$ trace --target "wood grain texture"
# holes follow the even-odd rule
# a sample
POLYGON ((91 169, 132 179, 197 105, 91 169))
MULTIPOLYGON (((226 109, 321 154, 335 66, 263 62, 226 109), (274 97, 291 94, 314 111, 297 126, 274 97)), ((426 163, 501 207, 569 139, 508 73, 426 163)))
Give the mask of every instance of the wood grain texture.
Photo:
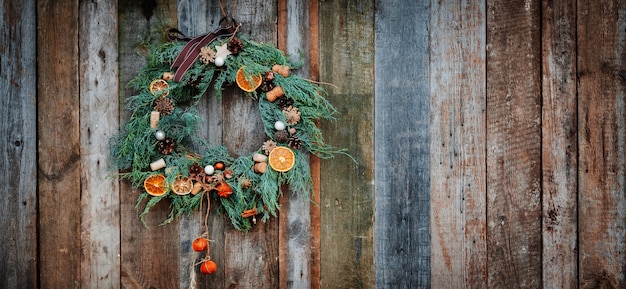
MULTIPOLYGON (((279 288, 278 227, 278 218, 271 218, 267 223, 259 222, 246 234, 236 230, 230 223, 225 223, 224 243, 223 248, 214 248, 214 250, 224 250, 226 282, 224 288, 279 288)), ((223 143, 229 150, 232 155, 238 156, 260 148, 266 138, 258 109, 258 102, 233 86, 224 90, 222 102, 223 130, 223 143)), ((277 17, 277 8, 276 3, 259 0, 238 0, 236 4, 236 8, 232 16, 242 25, 240 32, 256 42, 263 42, 276 45, 277 17)), ((232 13, 234 2, 228 2, 224 10, 228 13, 232 13)))
POLYGON ((552 288, 576 288, 578 283, 577 210, 578 170, 577 163, 577 106, 576 83, 576 4, 572 1, 542 1, 542 172, 542 237, 543 241, 542 260, 542 282, 552 288))
POLYGON ((430 83, 431 109, 430 134, 431 250, 431 284, 433 288, 487 288, 486 201, 486 93, 486 10, 484 1, 440 1, 432 3, 430 21, 430 83))
MULTIPOLYGON (((311 221, 309 192, 292 191, 286 186, 280 201, 281 205, 279 224, 279 276, 280 288, 297 288, 306 289, 311 287, 310 273, 311 257, 311 221)), ((306 79, 310 78, 308 52, 309 45, 308 41, 309 15, 307 8, 309 4, 307 0, 290 1, 282 0, 278 2, 278 14, 279 24, 277 28, 279 39, 277 47, 286 53, 294 63, 302 62, 302 67, 291 72, 306 79), (285 37, 284 41, 280 41, 281 35, 285 37), (284 21, 284 26, 280 25, 284 21)))
POLYGON ((626 257, 624 250, 626 231, 626 198, 625 194, 626 158, 625 152, 626 116, 624 105, 626 98, 626 5, 623 1, 581 1, 577 5, 578 75, 578 98, 579 186, 579 274, 580 288, 626 288, 626 257))
POLYGON ((39 220, 38 228, 39 240, 39 284, 41 288, 73 288, 80 284, 80 271, 81 249, 80 236, 81 202, 81 157, 79 133, 78 29, 78 1, 37 1, 37 24, 38 28, 37 43, 42 44, 37 46, 38 77, 37 82, 37 97, 38 178, 39 220))
MULTIPOLYGON (((224 227, 231 224, 213 210, 208 220, 209 238, 212 242, 210 255, 212 260, 217 264, 218 270, 210 275, 202 275, 195 264, 205 257, 205 253, 197 253, 191 250, 191 242, 199 234, 200 214, 193 214, 189 216, 183 216, 180 221, 181 260, 180 258, 181 279, 180 288, 223 288, 225 283, 224 238, 224 227)), ((216 0, 212 1, 192 0, 178 0, 178 16, 179 30, 190 37, 197 36, 215 30, 218 26, 221 17, 220 10, 220 2, 216 0)), ((213 90, 209 89, 197 106, 200 115, 204 118, 204 122, 200 123, 196 132, 201 137, 206 140, 209 145, 222 144, 222 100, 216 98, 213 90)), ((212 207, 216 208, 218 204, 214 203, 212 207)))
POLYGON ((540 68, 541 61, 540 40, 540 1, 518 1, 488 0, 487 5, 487 165, 488 278, 488 287, 499 288, 537 288, 542 286, 541 233, 541 91, 540 68))
POLYGON ((92 2, 82 1, 79 6, 80 20, 79 30, 80 40, 79 44, 80 120, 81 184, 81 233, 81 288, 117 288, 120 283, 120 238, 119 183, 117 177, 112 177, 108 140, 119 131, 119 97, 118 64, 117 2, 111 1, 92 2))
MULTIPOLYGON (((175 223, 164 226, 158 226, 166 217, 169 211, 169 206, 168 202, 163 202, 152 208, 146 218, 149 228, 145 228, 138 219, 139 212, 134 208, 137 196, 141 192, 131 189, 129 181, 122 181, 120 185, 120 198, 121 272, 121 288, 178 288, 180 282, 178 261, 180 253, 178 227, 175 223)), ((136 93, 126 87, 127 82, 136 76, 137 71, 145 65, 146 45, 155 41, 163 41, 164 29, 171 27, 177 27, 176 10, 176 2, 164 0, 152 1, 119 1, 119 45, 120 105, 128 97, 136 93)), ((132 113, 122 107, 120 123, 125 123, 132 113)))
POLYGON ((319 3, 320 81, 336 85, 323 87, 329 92, 327 98, 339 111, 336 121, 322 121, 320 125, 327 143, 347 149, 359 163, 352 162, 349 158, 339 157, 321 162, 320 186, 321 202, 321 279, 320 284, 322 288, 371 288, 375 286, 373 227, 374 207, 374 94, 374 3, 359 1, 325 1, 319 3))
POLYGON ((37 184, 36 180, 37 170, 37 161, 36 157, 37 143, 36 124, 37 120, 36 93, 37 70, 35 41, 37 36, 35 11, 36 1, 2 1, 0 5, 0 31, 4 32, 0 36, 0 91, 4 92, 0 95, 0 135, 4 136, 0 140, 0 181, 3 185, 2 196, 0 203, 0 245, 0 288, 37 288, 37 184))

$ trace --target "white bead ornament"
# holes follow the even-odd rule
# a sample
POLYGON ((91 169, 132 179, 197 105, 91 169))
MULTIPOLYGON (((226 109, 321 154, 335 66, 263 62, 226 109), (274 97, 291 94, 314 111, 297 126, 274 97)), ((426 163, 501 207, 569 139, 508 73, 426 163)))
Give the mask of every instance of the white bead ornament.
POLYGON ((225 59, 221 57, 216 57, 214 61, 214 64, 218 67, 220 67, 224 65, 225 61, 225 59))
POLYGON ((281 131, 285 129, 286 127, 285 123, 281 121, 276 121, 274 125, 274 128, 279 131, 281 131))
POLYGON ((155 133, 155 138, 158 140, 164 140, 165 138, 165 133, 163 131, 159 130, 158 129, 155 133))
POLYGON ((211 175, 213 174, 215 170, 213 166, 212 165, 208 165, 206 166, 205 166, 204 170, 207 175, 211 175))

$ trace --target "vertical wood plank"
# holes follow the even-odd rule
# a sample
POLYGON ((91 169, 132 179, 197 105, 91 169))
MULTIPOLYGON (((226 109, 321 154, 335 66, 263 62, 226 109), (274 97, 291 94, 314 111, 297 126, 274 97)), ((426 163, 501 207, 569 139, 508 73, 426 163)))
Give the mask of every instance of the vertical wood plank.
POLYGON ((37 126, 38 146, 39 236, 39 275, 41 288, 74 288, 80 285, 80 262, 81 258, 80 229, 81 212, 80 208, 81 186, 80 182, 81 156, 79 134, 78 28, 78 1, 45 1, 37 1, 37 20, 38 24, 37 51, 38 71, 37 88, 38 128, 37 126))
MULTIPOLYGON (((279 252, 280 262, 279 266, 280 272, 279 276, 280 288, 297 288, 306 289, 311 287, 310 273, 311 257, 311 221, 309 192, 292 191, 286 186, 283 195, 280 201, 281 207, 279 223, 279 252)), ((293 72, 304 78, 310 78, 308 53, 309 45, 308 31, 309 27, 309 14, 307 9, 309 5, 308 0, 280 0, 278 4, 278 48, 285 52, 293 62, 302 62, 302 67, 293 72)))
POLYGON ((580 288, 626 288, 626 253, 624 255, 626 211, 625 179, 626 171, 625 139, 626 135, 626 116, 624 105, 626 98, 626 3, 617 0, 591 1, 580 0, 577 7, 578 77, 579 172, 579 234, 580 238, 579 271, 580 288))
POLYGON ((542 261, 543 283, 553 288, 577 288, 578 279, 577 212, 578 169, 577 164, 577 118, 576 75, 576 3, 572 1, 542 1, 542 159, 542 236, 543 240, 542 261))
POLYGON ((338 109, 337 121, 323 121, 320 125, 327 142, 335 146, 346 148, 358 160, 357 164, 344 157, 321 161, 320 187, 321 201, 321 288, 371 288, 375 286, 373 237, 374 195, 374 125, 373 121, 374 101, 374 3, 370 1, 351 1, 320 1, 319 13, 320 45, 320 81, 334 84, 336 86, 325 86, 328 92, 327 99, 338 109))
POLYGON ((430 77, 431 107, 430 138, 431 230, 431 276, 432 288, 487 288, 486 203, 486 117, 485 113, 486 97, 486 13, 484 1, 444 1, 432 2, 430 25, 430 77))
MULTIPOLYGON (((230 223, 225 224, 224 243, 225 269, 226 279, 225 288, 278 288, 279 267, 278 262, 278 218, 271 218, 267 223, 259 222, 246 234, 236 230, 230 223)), ((229 149, 230 153, 237 156, 258 149, 266 139, 258 108, 258 102, 236 88, 232 87, 224 91, 222 102, 223 130, 223 144, 229 149)), ((277 39, 277 3, 258 0, 238 0, 233 16, 242 25, 240 32, 249 36, 252 40, 276 45, 277 39)), ((224 10, 231 15, 235 2, 228 2, 224 10)))
MULTIPOLYGON (((224 222, 224 218, 212 211, 209 220, 209 238, 212 242, 210 255, 212 260, 216 262, 218 270, 210 275, 202 275, 194 265, 205 257, 205 253, 198 253, 191 250, 191 241, 199 236, 200 213, 187 216, 183 216, 180 221, 181 261, 180 259, 181 281, 180 288, 223 288, 225 283, 224 256, 224 226, 231 224, 224 222)), ((220 10, 220 2, 216 0, 211 1, 191 0, 178 0, 178 16, 179 30, 185 34, 192 37, 215 30, 218 26, 221 17, 220 10)), ((205 120, 198 127, 197 133, 211 145, 222 144, 222 100, 216 98, 213 90, 209 89, 197 106, 200 114, 205 120)), ((213 207, 218 206, 214 203, 213 207)))
POLYGON ((540 40, 540 1, 522 1, 488 0, 487 5, 487 40, 487 188, 488 196, 487 205, 488 237, 487 241, 488 255, 488 286, 495 288, 537 288, 542 286, 541 235, 541 98, 540 65, 541 61, 540 40))
MULTIPOLYGON (((158 226, 166 217, 169 211, 169 206, 168 202, 163 202, 152 208, 146 218, 149 228, 145 228, 138 219, 139 212, 134 208, 139 192, 132 189, 129 182, 124 181, 120 183, 121 263, 121 288, 179 288, 179 240, 178 227, 175 223, 164 226, 158 226)), ((176 16, 176 3, 171 1, 163 0, 155 1, 119 1, 119 45, 120 53, 119 57, 120 65, 120 105, 135 92, 125 86, 135 76, 138 70, 145 65, 145 57, 148 46, 155 41, 163 41, 164 31, 170 27, 177 27, 176 16)), ((125 123, 130 116, 130 112, 122 104, 121 123, 125 123)))
POLYGON ((81 288, 118 288, 120 283, 120 242, 119 189, 118 179, 110 176, 112 164, 109 157, 108 140, 119 131, 119 101, 118 66, 117 1, 105 1, 95 2, 81 1, 79 9, 80 17, 79 41, 80 69, 79 74, 80 90, 80 136, 81 168, 81 258, 81 288))
POLYGON ((0 245, 0 288, 37 288, 37 181, 37 161, 36 156, 37 144, 36 124, 37 120, 36 93, 37 70, 35 41, 37 36, 35 11, 36 1, 1 1, 0 6, 0 32, 0 91, 4 92, 0 95, 0 135, 4 136, 0 140, 0 181, 3 185, 3 196, 0 202, 0 245))

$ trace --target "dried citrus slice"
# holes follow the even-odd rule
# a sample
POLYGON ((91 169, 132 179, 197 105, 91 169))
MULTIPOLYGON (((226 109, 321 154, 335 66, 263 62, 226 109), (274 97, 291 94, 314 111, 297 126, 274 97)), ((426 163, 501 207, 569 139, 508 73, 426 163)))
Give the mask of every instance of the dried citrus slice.
POLYGON ((169 93, 169 85, 166 80, 160 79, 155 79, 150 83, 149 87, 150 93, 156 96, 161 96, 163 97, 168 95, 169 93))
POLYGON ((236 78, 236 82, 239 87, 243 90, 247 92, 252 92, 256 90, 261 84, 262 82, 262 78, 260 75, 246 76, 242 67, 237 71, 236 78))
POLYGON ((185 195, 189 194, 192 190, 193 188, 193 184, 192 180, 188 177, 181 176, 177 176, 171 186, 171 188, 174 193, 178 195, 185 195))
POLYGON ((165 180, 165 176, 161 174, 157 174, 149 177, 144 180, 144 188, 148 194, 152 195, 153 196, 161 196, 165 194, 167 190, 167 188, 165 180))
POLYGON ((286 147, 278 146, 271 151, 269 155, 268 160, 270 167, 276 171, 281 172, 285 172, 289 170, 294 166, 295 162, 295 156, 292 150, 286 147))

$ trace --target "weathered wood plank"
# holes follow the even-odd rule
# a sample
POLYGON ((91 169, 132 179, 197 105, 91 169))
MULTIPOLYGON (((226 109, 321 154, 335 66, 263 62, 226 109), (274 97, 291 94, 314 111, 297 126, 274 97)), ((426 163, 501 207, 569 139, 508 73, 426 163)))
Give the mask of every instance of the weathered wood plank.
MULTIPOLYGON (((218 247, 213 250, 224 250, 226 282, 223 288, 278 288, 278 222, 277 218, 272 218, 266 223, 258 222, 247 234, 235 230, 230 223, 225 223, 224 243, 222 248, 218 247)), ((233 155, 240 155, 258 149, 266 139, 258 108, 258 102, 236 88, 232 87, 225 90, 222 101, 223 121, 223 143, 233 155)), ((237 9, 233 9, 235 3, 229 2, 225 7, 225 12, 233 15, 236 20, 242 24, 240 31, 254 41, 268 43, 276 45, 277 17, 277 8, 276 3, 259 0, 241 0, 236 2, 237 9)))
POLYGON ((349 158, 339 157, 321 162, 320 187, 321 201, 321 279, 320 283, 323 288, 371 288, 375 286, 373 237, 374 195, 374 125, 373 121, 374 101, 374 3, 361 1, 325 1, 320 3, 319 11, 320 47, 320 80, 337 86, 325 86, 328 92, 328 99, 338 110, 337 121, 323 121, 320 125, 328 143, 340 147, 345 147, 359 162, 354 164, 349 158))
POLYGON ((37 148, 36 129, 37 114, 36 99, 36 78, 37 72, 35 40, 37 36, 36 17, 36 1, 2 1, 0 5, 0 32, 0 91, 4 92, 0 95, 0 134, 3 136, 0 141, 0 181, 3 185, 3 196, 0 202, 0 245, 0 288, 37 288, 37 202, 36 198, 37 190, 37 165, 36 152, 37 148))
MULTIPOLYGON (((180 225, 181 257, 180 263, 181 269, 181 283, 180 288, 223 288, 225 283, 224 256, 223 246, 224 242, 224 225, 231 225, 221 217, 216 216, 213 210, 208 220, 209 237, 212 249, 210 253, 211 259, 218 265, 218 270, 211 275, 203 276, 193 265, 205 257, 204 253, 200 254, 191 250, 191 242, 199 234, 200 214, 194 214, 188 217, 181 218, 180 225)), ((178 16, 179 30, 189 36, 197 36, 215 30, 218 26, 221 17, 219 1, 178 0, 178 16)), ((197 105, 200 115, 206 120, 199 125, 197 133, 211 145, 222 144, 222 100, 216 98, 214 91, 210 90, 197 105)), ((213 204, 214 208, 218 204, 213 204)))
POLYGON ((118 65, 117 1, 105 1, 95 2, 81 1, 79 9, 80 17, 79 44, 80 122, 81 184, 81 277, 81 288, 118 288, 120 283, 120 239, 119 184, 118 179, 110 176, 112 164, 109 157, 108 140, 119 131, 119 98, 118 65))
POLYGON ((595 1, 580 0, 577 7, 578 75, 578 116, 579 170, 578 174, 579 198, 579 274, 580 288, 626 288, 626 257, 624 253, 626 212, 625 178, 626 172, 625 138, 626 134, 626 113, 624 108, 626 99, 626 2, 617 0, 595 1))
MULTIPOLYGON (((280 201, 281 205, 279 224, 279 265, 280 271, 279 276, 280 288, 299 288, 306 289, 311 287, 310 273, 311 257, 311 224, 309 192, 303 192, 291 191, 287 186, 280 201)), ((309 44, 308 33, 309 25, 308 0, 302 0, 290 1, 282 0, 278 2, 278 48, 285 52, 293 62, 302 62, 302 68, 293 71, 305 79, 310 77, 308 53, 309 44)))
POLYGON ((542 260, 543 283, 553 288, 577 288, 578 278, 577 217, 577 176, 578 172, 577 161, 577 115, 576 78, 576 4, 572 1, 542 1, 542 141, 542 231, 543 241, 542 260))
MULTIPOLYGON (((134 208, 138 192, 132 190, 129 183, 125 181, 120 183, 121 263, 121 288, 179 288, 179 268, 177 260, 179 259, 179 240, 178 227, 175 223, 164 226, 158 226, 165 218, 169 210, 168 202, 163 202, 152 208, 145 220, 151 228, 145 228, 138 219, 138 211, 134 208)), ((121 103, 135 92, 125 86, 129 80, 135 77, 137 72, 145 63, 144 57, 147 52, 148 45, 153 41, 162 40, 164 29, 171 27, 177 27, 176 16, 176 2, 164 0, 156 1, 119 1, 119 23, 120 43, 119 48, 121 103), (147 37, 157 37, 152 39, 147 37)), ((121 123, 125 123, 130 116, 130 112, 122 106, 121 123)))
POLYGON ((38 28, 37 47, 38 76, 37 83, 38 133, 38 162, 39 172, 38 176, 39 224, 38 228, 39 240, 39 279, 41 288, 73 288, 80 284, 80 264, 81 256, 80 229, 81 209, 80 205, 81 189, 80 177, 81 171, 81 156, 79 136, 78 24, 78 1, 45 1, 37 1, 37 23, 38 28))
POLYGON ((440 1, 432 3, 430 21, 430 65, 431 119, 430 125, 431 243, 431 283, 433 288, 487 288, 486 203, 486 114, 485 110, 486 100, 486 16, 485 3, 481 1, 440 1))
POLYGON ((487 207, 488 237, 487 241, 488 255, 488 286, 495 288, 537 288, 542 286, 541 235, 541 96, 540 5, 539 1, 520 1, 488 0, 487 5, 487 147, 487 207))

